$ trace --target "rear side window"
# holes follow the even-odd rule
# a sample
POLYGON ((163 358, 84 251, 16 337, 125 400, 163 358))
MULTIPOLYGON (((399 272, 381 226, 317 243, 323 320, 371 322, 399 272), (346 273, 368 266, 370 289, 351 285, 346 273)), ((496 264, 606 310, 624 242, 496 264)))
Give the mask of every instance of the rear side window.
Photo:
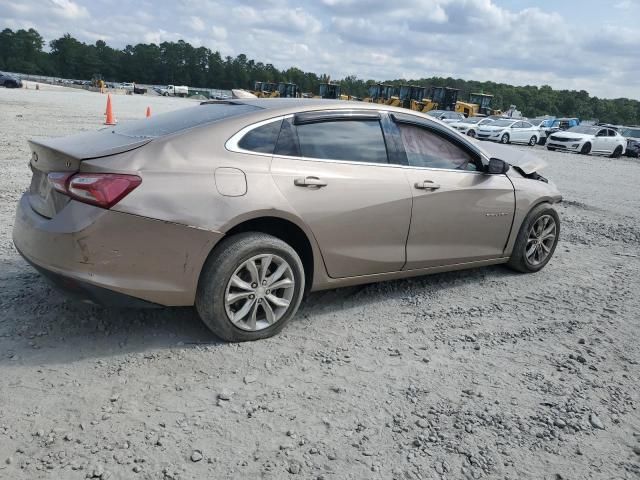
POLYGON ((282 120, 271 122, 253 129, 243 136, 237 145, 242 149, 258 153, 273 154, 281 128, 282 120))
POLYGON ((126 122, 110 129, 116 133, 132 137, 154 138, 179 132, 191 128, 216 122, 228 118, 237 116, 262 109, 253 105, 220 103, 218 104, 207 104, 186 108, 140 120, 126 122))
POLYGON ((304 157, 376 163, 388 163, 386 147, 381 127, 379 121, 367 120, 341 120, 339 121, 328 121, 315 123, 301 124, 296 127, 300 151, 300 155, 304 157))
POLYGON ((398 125, 406 153, 409 166, 448 169, 454 169, 474 171, 477 170, 472 155, 462 148, 445 138, 431 131, 421 127, 413 125, 400 123, 398 125))
POLYGON ((617 136, 616 135, 616 132, 613 130, 607 130, 608 134, 608 136, 613 137, 617 136))

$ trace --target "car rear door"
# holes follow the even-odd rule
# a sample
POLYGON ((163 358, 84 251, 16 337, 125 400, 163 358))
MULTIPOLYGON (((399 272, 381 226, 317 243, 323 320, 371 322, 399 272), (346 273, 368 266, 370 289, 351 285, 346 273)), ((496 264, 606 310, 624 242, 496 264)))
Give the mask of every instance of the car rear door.
POLYGON ((308 225, 318 243, 329 277, 337 278, 389 272, 401 270, 405 262, 405 245, 410 223, 412 194, 402 168, 395 164, 390 165, 378 111, 338 110, 301 113, 284 120, 271 166, 271 173, 276 185, 300 218, 308 225))
POLYGON ((502 256, 509 236, 515 210, 515 195, 513 186, 506 175, 490 175, 485 173, 480 153, 469 143, 443 128, 419 117, 394 113, 389 128, 395 131, 402 154, 401 161, 405 163, 404 170, 413 194, 411 225, 407 242, 407 262, 404 269, 415 269, 456 264, 498 258, 502 256))

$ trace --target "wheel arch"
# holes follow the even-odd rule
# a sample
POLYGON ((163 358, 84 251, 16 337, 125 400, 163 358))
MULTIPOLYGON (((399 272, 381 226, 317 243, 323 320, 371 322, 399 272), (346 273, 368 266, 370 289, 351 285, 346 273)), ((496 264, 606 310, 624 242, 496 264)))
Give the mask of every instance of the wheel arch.
MULTIPOLYGON (((314 236, 302 222, 286 212, 271 211, 255 212, 249 216, 240 216, 225 225, 221 230, 226 238, 243 232, 259 232, 269 234, 286 242, 297 252, 301 259, 305 270, 305 290, 309 292, 324 269, 324 265, 320 251, 314 236)), ((208 259, 217 247, 214 246, 206 259, 208 259)))

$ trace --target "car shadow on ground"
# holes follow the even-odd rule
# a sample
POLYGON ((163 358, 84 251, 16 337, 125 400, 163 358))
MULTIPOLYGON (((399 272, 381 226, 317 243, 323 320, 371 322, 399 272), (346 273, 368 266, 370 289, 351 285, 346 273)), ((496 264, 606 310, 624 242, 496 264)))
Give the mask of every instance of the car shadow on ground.
MULTIPOLYGON (((62 364, 89 358, 100 358, 133 353, 155 352, 175 348, 182 349, 198 347, 217 348, 224 345, 200 320, 193 307, 177 307, 150 309, 121 309, 92 306, 68 299, 38 275, 25 269, 19 269, 13 278, 5 276, 0 284, 17 284, 11 290, 13 295, 0 295, 0 366, 23 365, 62 364)), ((363 307, 394 299, 408 298, 427 289, 436 294, 447 289, 487 281, 505 280, 517 274, 501 266, 495 266, 463 271, 443 273, 426 276, 311 293, 303 301, 298 315, 313 323, 315 316, 341 312, 346 305, 363 307)), ((295 329, 295 319, 287 328, 295 329)))

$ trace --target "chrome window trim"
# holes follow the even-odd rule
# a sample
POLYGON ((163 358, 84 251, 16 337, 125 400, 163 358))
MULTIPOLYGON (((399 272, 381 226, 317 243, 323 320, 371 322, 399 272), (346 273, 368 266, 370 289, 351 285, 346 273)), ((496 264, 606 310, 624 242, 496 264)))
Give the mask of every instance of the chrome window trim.
MULTIPOLYGON (((254 129, 273 122, 280 121, 293 118, 295 114, 287 114, 274 117, 256 122, 244 127, 229 138, 225 143, 225 149, 231 152, 273 158, 278 158, 292 160, 301 160, 310 162, 334 163, 351 165, 370 166, 398 168, 417 170, 436 171, 442 171, 473 174, 485 176, 486 172, 428 167, 417 167, 397 164, 389 162, 385 163, 367 162, 318 158, 310 157, 281 155, 250 151, 242 148, 238 145, 241 139, 249 132, 254 129)), ((478 152, 484 160, 489 161, 488 157, 476 147, 472 145, 478 152)), ((389 113, 387 110, 380 110, 389 113)))
POLYGON ((225 149, 231 152, 262 156, 271 157, 274 155, 272 154, 252 151, 241 148, 239 145, 240 140, 248 133, 254 129, 267 124, 293 117, 293 113, 288 115, 282 115, 257 122, 244 127, 229 138, 225 143, 225 149))

